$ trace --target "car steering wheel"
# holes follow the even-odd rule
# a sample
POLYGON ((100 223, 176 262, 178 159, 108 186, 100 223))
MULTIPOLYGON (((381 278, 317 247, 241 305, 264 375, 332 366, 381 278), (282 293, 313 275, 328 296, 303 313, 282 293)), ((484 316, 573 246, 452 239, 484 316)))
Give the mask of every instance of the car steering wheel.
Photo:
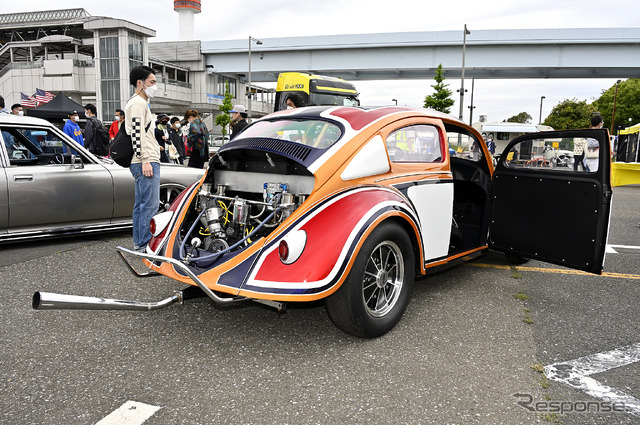
POLYGON ((55 154, 51 156, 48 162, 48 164, 64 164, 64 156, 60 153, 55 153, 55 154))

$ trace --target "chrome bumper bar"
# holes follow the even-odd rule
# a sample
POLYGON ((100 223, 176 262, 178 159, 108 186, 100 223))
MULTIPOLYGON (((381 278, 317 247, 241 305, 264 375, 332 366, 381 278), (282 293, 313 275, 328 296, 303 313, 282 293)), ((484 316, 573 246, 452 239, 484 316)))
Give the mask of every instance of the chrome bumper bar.
MULTIPOLYGON (((32 298, 32 307, 37 310, 64 309, 93 310, 140 310, 145 311, 161 309, 176 303, 180 304, 186 299, 195 297, 189 290, 191 287, 181 291, 176 291, 174 295, 157 302, 143 302, 102 298, 59 294, 46 292, 36 292, 32 298)), ((254 299, 243 297, 221 297, 209 288, 183 263, 172 258, 159 256, 152 254, 138 252, 119 246, 116 249, 133 274, 139 277, 150 277, 160 275, 156 272, 138 273, 124 254, 126 254, 153 262, 162 262, 170 264, 184 272, 198 287, 201 291, 217 304, 222 305, 228 305, 243 302, 249 300, 270 306, 280 311, 284 310, 284 304, 276 301, 254 299)))
POLYGON ((176 259, 145 253, 134 251, 117 245, 116 249, 133 273, 141 277, 155 276, 158 273, 153 272, 142 274, 137 272, 124 255, 123 253, 153 262, 157 262, 158 261, 170 264, 184 272, 204 293, 216 303, 227 304, 247 300, 247 298, 241 297, 228 298, 219 296, 209 288, 184 264, 176 259))

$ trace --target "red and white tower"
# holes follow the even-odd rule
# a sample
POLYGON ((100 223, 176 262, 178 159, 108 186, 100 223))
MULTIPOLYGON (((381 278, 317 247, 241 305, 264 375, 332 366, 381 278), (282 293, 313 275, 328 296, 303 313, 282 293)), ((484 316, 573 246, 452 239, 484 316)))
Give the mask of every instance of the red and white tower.
POLYGON ((180 40, 191 40, 195 39, 194 32, 194 15, 201 12, 201 0, 174 0, 174 10, 179 13, 179 36, 180 40))

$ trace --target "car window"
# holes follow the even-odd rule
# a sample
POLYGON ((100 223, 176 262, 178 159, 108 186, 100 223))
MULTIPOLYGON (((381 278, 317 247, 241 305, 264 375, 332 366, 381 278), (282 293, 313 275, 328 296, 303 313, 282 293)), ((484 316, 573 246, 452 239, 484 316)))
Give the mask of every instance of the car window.
POLYGON ((324 149, 329 147, 335 143, 342 135, 342 130, 337 125, 327 121, 319 120, 301 120, 285 119, 287 120, 259 121, 246 128, 235 140, 247 138, 267 138, 285 140, 294 142, 317 148, 324 149))
MULTIPOLYGON (((11 127, 6 126, 0 128, 0 132, 6 149, 10 164, 20 166, 40 165, 49 164, 71 163, 71 155, 85 157, 80 154, 61 137, 50 129, 43 128, 39 129, 11 127)), ((87 158, 83 158, 86 162, 87 158)))
POLYGON ((431 125, 420 124, 408 126, 398 129, 389 134, 385 141, 390 161, 395 163, 428 162, 440 162, 443 160, 442 149, 442 143, 437 128, 431 125))
POLYGON ((508 153, 504 161, 506 167, 510 168, 553 169, 560 171, 585 172, 594 172, 598 171, 599 155, 599 143, 596 139, 576 137, 572 138, 542 139, 527 140, 513 146, 508 153))
POLYGON ((480 143, 484 143, 479 140, 470 133, 459 132, 457 127, 447 128, 447 136, 449 153, 451 158, 458 158, 476 162, 484 161, 484 156, 482 148, 480 147, 480 143))

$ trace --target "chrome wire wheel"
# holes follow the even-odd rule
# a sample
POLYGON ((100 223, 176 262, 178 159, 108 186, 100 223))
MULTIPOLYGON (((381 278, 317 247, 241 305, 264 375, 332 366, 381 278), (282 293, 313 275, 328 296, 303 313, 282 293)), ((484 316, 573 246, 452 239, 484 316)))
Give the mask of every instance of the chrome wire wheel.
POLYGON ((389 313, 395 306, 400 296, 404 280, 404 261, 402 252, 397 244, 391 241, 387 240, 378 244, 374 249, 369 257, 365 269, 362 284, 362 295, 366 311, 374 317, 382 317, 389 313))

